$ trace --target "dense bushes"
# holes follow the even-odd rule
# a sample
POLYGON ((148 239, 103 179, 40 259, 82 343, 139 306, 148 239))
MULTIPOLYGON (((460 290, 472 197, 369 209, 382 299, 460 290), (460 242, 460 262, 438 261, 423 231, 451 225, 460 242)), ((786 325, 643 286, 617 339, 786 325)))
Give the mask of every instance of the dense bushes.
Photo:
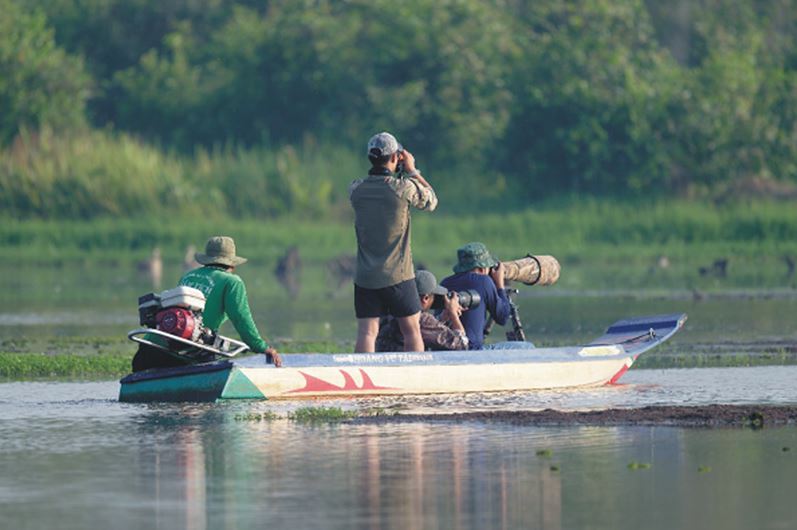
MULTIPOLYGON (((433 175, 448 174, 457 182, 441 184, 452 201, 481 199, 517 206, 551 195, 579 193, 609 195, 704 194, 730 181, 753 177, 797 181, 797 0, 761 3, 750 0, 677 0, 664 6, 653 0, 501 0, 315 1, 270 0, 159 2, 152 0, 0 0, 5 13, 1 23, 15 31, 0 31, 0 68, 18 73, 0 81, 0 106, 18 109, 0 114, 0 143, 8 144, 26 126, 77 124, 88 92, 85 70, 94 78, 87 114, 94 126, 137 135, 136 147, 163 163, 157 182, 181 182, 186 192, 221 200, 222 209, 247 214, 275 215, 298 210, 322 214, 343 200, 344 182, 360 171, 362 144, 371 133, 383 129, 394 130, 433 175), (350 174, 330 179, 326 173, 339 169, 350 174), (18 62, 17 56, 40 58, 18 62), (141 142, 158 146, 157 153, 141 142)), ((89 215, 114 212, 106 203, 90 204, 91 191, 77 187, 88 209, 54 208, 49 215, 89 215)), ((101 178, 102 169, 86 177, 86 162, 52 177, 69 189, 81 178, 101 178)), ((17 211, 40 215, 44 209, 15 200, 17 211)), ((101 143, 111 151, 127 137, 109 134, 101 143)), ((6 183, 19 198, 24 179, 9 181, 6 164, 6 183)), ((111 187, 124 169, 106 177, 111 187)))
POLYGON ((81 60, 67 54, 55 44, 52 29, 48 27, 44 14, 37 11, 29 12, 12 0, 0 0, 0 93, 0 145, 10 142, 16 134, 27 127, 35 129, 43 125, 62 128, 79 126, 83 121, 84 105, 88 95, 88 78, 85 74, 81 60))
POLYGON ((0 160, 0 210, 14 217, 67 218, 82 219, 100 216, 133 217, 156 214, 162 217, 169 214, 200 215, 212 217, 237 216, 271 217, 293 212, 312 218, 329 213, 333 205, 344 202, 348 182, 364 171, 362 161, 348 152, 308 143, 297 149, 287 146, 275 150, 224 148, 207 151, 199 148, 193 156, 168 154, 125 135, 115 135, 100 131, 55 137, 49 129, 43 129, 39 134, 21 134, 12 146, 4 151, 0 160))

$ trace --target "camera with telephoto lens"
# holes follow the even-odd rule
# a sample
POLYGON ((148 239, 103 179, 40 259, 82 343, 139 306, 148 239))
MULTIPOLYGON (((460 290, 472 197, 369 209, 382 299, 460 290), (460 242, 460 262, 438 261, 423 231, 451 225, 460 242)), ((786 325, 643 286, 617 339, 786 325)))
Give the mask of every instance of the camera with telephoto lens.
MULTIPOLYGON (((457 297, 459 302, 460 307, 464 310, 468 310, 480 305, 481 301, 481 297, 477 291, 472 289, 461 291, 449 291, 446 296, 449 298, 457 297)), ((442 296, 435 296, 435 300, 431 308, 442 310, 445 306, 442 296)))

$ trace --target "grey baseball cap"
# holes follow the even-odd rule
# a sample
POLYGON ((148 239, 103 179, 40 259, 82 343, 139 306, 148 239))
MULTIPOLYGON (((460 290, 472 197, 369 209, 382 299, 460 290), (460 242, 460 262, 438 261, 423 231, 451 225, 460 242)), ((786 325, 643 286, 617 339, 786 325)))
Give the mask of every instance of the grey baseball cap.
POLYGON ((368 143, 368 156, 379 157, 391 155, 396 152, 403 150, 403 148, 393 135, 387 132, 381 132, 371 137, 368 143))
POLYGON ((431 272, 424 270, 420 270, 416 272, 415 282, 420 296, 429 294, 438 295, 445 295, 449 292, 446 288, 439 285, 435 277, 431 272))

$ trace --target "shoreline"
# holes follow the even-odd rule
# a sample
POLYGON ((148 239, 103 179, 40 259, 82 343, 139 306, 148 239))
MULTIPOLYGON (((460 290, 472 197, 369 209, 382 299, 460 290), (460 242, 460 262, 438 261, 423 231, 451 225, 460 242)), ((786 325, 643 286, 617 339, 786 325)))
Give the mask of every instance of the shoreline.
POLYGON ((549 409, 538 411, 487 411, 439 414, 405 414, 362 416, 350 421, 357 423, 395 423, 416 422, 449 423, 483 422, 530 426, 647 426, 713 428, 759 428, 797 425, 797 405, 717 405, 696 406, 649 406, 638 408, 618 408, 584 411, 564 411, 549 409))

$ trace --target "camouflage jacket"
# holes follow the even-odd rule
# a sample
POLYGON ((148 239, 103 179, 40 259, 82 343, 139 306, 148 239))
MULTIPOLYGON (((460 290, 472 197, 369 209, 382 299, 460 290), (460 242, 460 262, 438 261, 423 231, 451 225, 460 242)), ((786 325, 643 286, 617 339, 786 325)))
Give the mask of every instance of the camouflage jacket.
MULTIPOLYGON (((422 311, 420 315, 420 323, 422 339, 426 350, 468 350, 468 340, 464 333, 458 332, 436 318, 430 312, 422 311)), ((389 352, 404 351, 404 340, 397 319, 391 316, 380 319, 380 327, 376 342, 376 350, 380 352, 389 352)))

